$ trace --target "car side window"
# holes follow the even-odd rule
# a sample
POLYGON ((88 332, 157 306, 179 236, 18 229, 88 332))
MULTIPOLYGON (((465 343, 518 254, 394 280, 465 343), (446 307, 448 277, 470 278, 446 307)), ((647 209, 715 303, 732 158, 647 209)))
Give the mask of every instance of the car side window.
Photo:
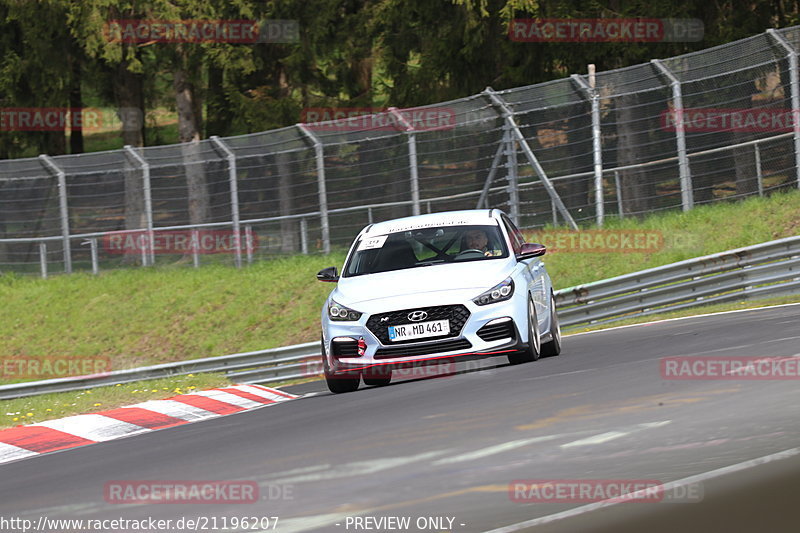
POLYGON ((510 237, 513 250, 515 254, 520 253, 522 245, 525 241, 523 236, 520 230, 516 227, 512 221, 503 215, 502 220, 508 233, 510 237))

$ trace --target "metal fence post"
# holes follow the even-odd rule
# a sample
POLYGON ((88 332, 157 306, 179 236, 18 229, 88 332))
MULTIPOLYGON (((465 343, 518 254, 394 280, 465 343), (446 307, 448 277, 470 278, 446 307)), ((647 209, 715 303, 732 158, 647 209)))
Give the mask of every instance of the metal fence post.
POLYGON ((253 260, 253 247, 252 227, 249 225, 245 225, 245 242, 246 256, 248 264, 252 264, 253 260))
POLYGON ((760 148, 757 142, 754 146, 754 156, 756 168, 756 172, 758 192, 759 196, 763 196, 764 194, 763 175, 761 163, 761 159, 760 148))
POLYGON ((48 275, 47 272, 47 257, 46 242, 40 242, 39 245, 40 270, 42 279, 46 279, 48 275))
POLYGON ((488 207, 488 198, 489 190, 493 181, 501 160, 505 147, 505 140, 506 130, 504 127, 504 135, 499 144, 495 154, 488 174, 486 179, 480 196, 476 205, 476 209, 479 209, 488 207))
POLYGON ((604 202, 603 179, 602 146, 600 116, 599 94, 593 81, 594 77, 594 65, 590 65, 590 74, 592 83, 587 83, 581 75, 573 74, 571 78, 590 101, 591 105, 592 130, 593 144, 593 162, 595 190, 596 224, 602 228, 604 221, 604 202))
POLYGON ((235 264, 236 268, 242 267, 242 251, 240 229, 240 221, 238 191, 236 158, 235 155, 223 141, 217 136, 210 136, 212 142, 226 158, 228 164, 232 222, 234 237, 235 264))
POLYGON ((146 235, 143 234, 139 236, 140 249, 142 265, 147 267, 148 259, 148 250, 147 239, 146 235))
POLYGON ((97 242, 97 238, 91 238, 89 239, 92 270, 93 275, 99 275, 98 249, 97 242))
POLYGON ((40 155, 39 158, 44 167, 56 175, 59 198, 59 208, 63 247, 64 270, 68 274, 72 273, 72 266, 69 221, 68 214, 67 191, 65 175, 64 171, 59 167, 55 163, 48 155, 40 155))
POLYGON ((795 48, 779 33, 774 29, 767 29, 767 34, 773 38, 787 53, 787 57, 789 64, 789 71, 791 95, 792 109, 796 176, 798 187, 800 189, 800 77, 798 73, 798 54, 795 48))
POLYGON ((416 141, 415 130, 398 109, 390 106, 389 111, 405 129, 408 140, 408 147, 410 171, 410 182, 412 205, 412 214, 416 216, 421 214, 420 205, 420 197, 416 141))
POLYGON ((330 234, 328 210, 324 161, 324 148, 322 143, 318 137, 304 124, 298 123, 297 126, 301 133, 312 142, 315 150, 318 182, 318 193, 320 210, 321 228, 323 248, 323 253, 327 254, 330 253, 330 234))
POLYGON ((536 173, 542 182, 546 190, 562 215, 565 220, 572 229, 577 230, 577 225, 563 203, 560 197, 547 176, 516 122, 512 111, 504 100, 491 88, 487 87, 483 92, 491 101, 495 107, 499 108, 499 113, 504 119, 509 127, 512 134, 520 144, 523 152, 536 173))
POLYGON ((191 229, 191 246, 193 266, 195 268, 199 268, 200 263, 199 258, 199 251, 200 247, 199 238, 199 231, 196 229, 191 229))
POLYGON ((654 59, 650 62, 669 80, 672 89, 673 109, 675 115, 675 119, 677 150, 679 162, 679 171, 681 188, 682 206, 683 211, 687 211, 693 208, 693 189, 688 156, 686 146, 684 120, 684 109, 682 98, 681 84, 677 77, 658 59, 654 59))
POLYGON ((508 124, 503 125, 506 150, 506 164, 508 188, 510 217, 516 225, 520 225, 520 207, 518 178, 517 169, 518 171, 517 149, 516 144, 509 130, 508 124))
POLYGON ((620 179, 619 171, 615 170, 614 173, 615 184, 617 200, 618 216, 620 218, 624 218, 623 202, 622 195, 622 191, 620 179))
POLYGON ((143 256, 144 262, 144 266, 151 266, 155 264, 154 253, 154 238, 153 223, 152 202, 150 180, 150 169, 149 165, 144 158, 137 153, 130 145, 126 145, 124 149, 128 155, 138 163, 142 172, 143 184, 144 205, 145 213, 147 236, 146 252, 143 256))
POLYGON ((307 219, 304 217, 300 219, 301 243, 301 252, 304 254, 308 254, 308 250, 307 223, 307 219))

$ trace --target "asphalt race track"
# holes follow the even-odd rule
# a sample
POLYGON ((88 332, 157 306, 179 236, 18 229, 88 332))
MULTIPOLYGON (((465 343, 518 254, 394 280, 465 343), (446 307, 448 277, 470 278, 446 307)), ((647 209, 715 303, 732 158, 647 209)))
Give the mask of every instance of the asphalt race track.
POLYGON ((410 531, 624 531, 800 531, 800 379, 722 379, 676 380, 662 378, 660 357, 800 356, 800 304, 635 326, 566 337, 563 355, 513 367, 500 358, 460 364, 439 378, 409 376, 382 388, 363 387, 353 394, 330 395, 321 381, 285 389, 306 396, 280 405, 0 465, 0 518, 51 519, 143 519, 216 518, 219 532, 222 518, 278 516, 277 531, 390 531, 407 517, 410 531), (261 497, 257 503, 199 504, 116 504, 105 501, 104 486, 118 480, 245 480, 259 483, 261 497), (519 502, 508 489, 515 480, 656 480, 665 484, 682 479, 662 501, 596 505, 573 501, 519 502))

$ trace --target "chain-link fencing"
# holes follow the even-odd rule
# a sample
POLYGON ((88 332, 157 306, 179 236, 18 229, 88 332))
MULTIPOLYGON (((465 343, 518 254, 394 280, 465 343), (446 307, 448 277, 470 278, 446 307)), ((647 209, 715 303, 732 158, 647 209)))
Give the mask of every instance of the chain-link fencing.
POLYGON ((345 247, 365 224, 402 216, 475 207, 496 207, 505 210, 522 227, 602 225, 608 217, 629 217, 800 187, 800 89, 797 54, 800 49, 800 26, 778 30, 702 51, 593 75, 576 75, 540 84, 496 92, 490 89, 467 98, 411 109, 389 109, 362 116, 305 124, 243 136, 207 139, 200 142, 73 155, 0 161, 0 269, 42 274, 179 263, 194 266, 213 262, 238 265, 283 254, 322 253, 345 247))

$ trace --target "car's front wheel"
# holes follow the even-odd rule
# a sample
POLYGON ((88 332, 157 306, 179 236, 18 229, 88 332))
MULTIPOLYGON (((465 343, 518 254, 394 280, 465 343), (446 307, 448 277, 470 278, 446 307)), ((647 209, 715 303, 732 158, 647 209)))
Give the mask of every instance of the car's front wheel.
POLYGON ((336 394, 341 393, 352 392, 358 389, 360 381, 360 376, 359 372, 339 373, 333 372, 328 365, 324 341, 321 342, 321 353, 323 365, 323 371, 327 386, 331 392, 336 394))
POLYGON ((521 351, 509 353, 508 356, 509 363, 513 365, 535 361, 539 359, 541 352, 540 337, 538 327, 538 322, 535 307, 531 296, 529 294, 528 303, 528 343, 526 348, 521 351))
POLYGON ((550 328, 551 340, 541 346, 542 355, 547 356, 558 356, 561 352, 561 329, 557 314, 555 299, 554 295, 551 290, 550 303, 550 328))

